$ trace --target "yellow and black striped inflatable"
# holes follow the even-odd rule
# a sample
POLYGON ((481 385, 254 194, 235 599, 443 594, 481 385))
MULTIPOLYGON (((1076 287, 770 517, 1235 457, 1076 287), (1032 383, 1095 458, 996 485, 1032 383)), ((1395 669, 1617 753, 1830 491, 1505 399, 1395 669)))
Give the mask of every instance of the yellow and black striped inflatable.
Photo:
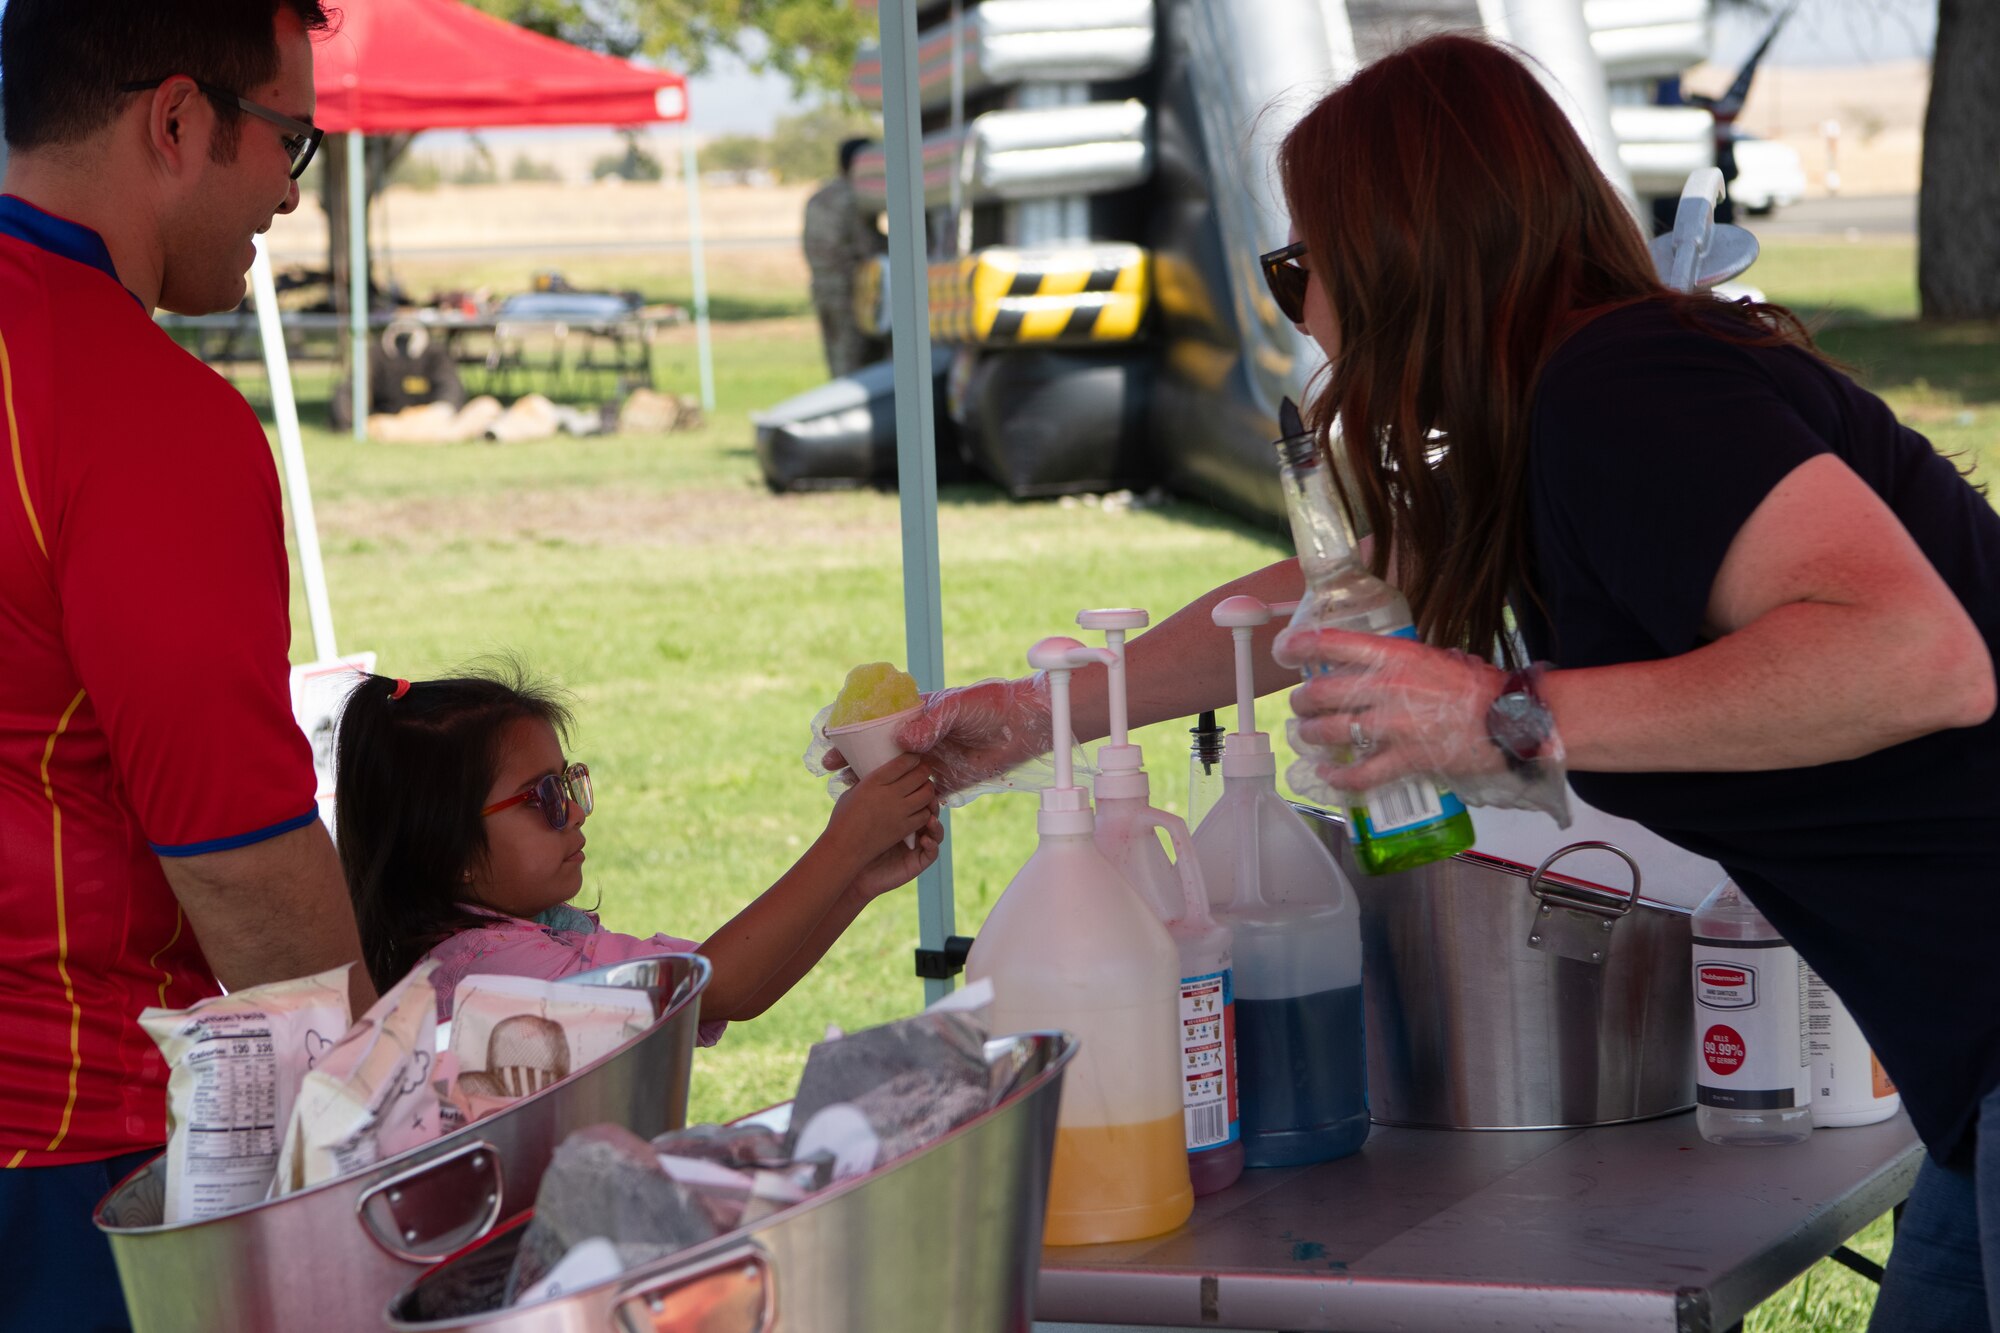
MULTIPOLYGON (((1109 244, 1060 249, 1030 250, 994 247, 957 260, 934 263, 929 267, 931 335, 940 343, 1002 346, 1019 344, 1056 345, 1131 341, 1140 334, 1151 299, 1151 260, 1147 251, 1133 244, 1109 244)), ((873 256, 857 268, 854 287, 855 315, 862 330, 873 338, 887 335, 889 319, 885 290, 886 257, 873 256)))
POLYGON ((1104 244, 1056 249, 989 248, 962 259, 930 266, 931 333, 939 342, 988 345, 1096 343, 1130 341, 1140 333, 1150 298, 1149 254, 1141 247, 1128 244, 1104 244))

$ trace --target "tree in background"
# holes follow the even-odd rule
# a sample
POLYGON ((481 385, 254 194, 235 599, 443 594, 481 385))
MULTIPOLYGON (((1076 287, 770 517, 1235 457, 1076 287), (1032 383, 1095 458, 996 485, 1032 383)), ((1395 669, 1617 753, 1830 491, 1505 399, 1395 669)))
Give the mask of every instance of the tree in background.
POLYGON ((777 119, 772 130, 769 166, 785 182, 807 182, 827 179, 837 173, 839 144, 850 137, 879 137, 881 132, 871 116, 836 104, 823 106, 796 115, 777 119))
POLYGON ((843 0, 469 0, 476 7, 516 24, 584 47, 622 56, 638 54, 665 61, 690 74, 706 71, 712 52, 725 49, 741 57, 754 69, 776 71, 790 78, 797 92, 845 90, 857 44, 874 25, 843 0))
POLYGON ((533 158, 526 154, 517 152, 509 168, 509 179, 514 182, 545 183, 559 182, 563 179, 561 170, 553 163, 533 158))
POLYGON ((727 134, 717 136, 701 146, 697 155, 701 172, 721 172, 740 173, 768 169, 770 165, 771 145, 768 139, 746 134, 727 134))
POLYGON ((2000 4, 1994 0, 1940 0, 1929 99, 1925 116, 1918 230, 1918 284, 1922 316, 1941 319, 2000 319, 2000 77, 2000 4))
POLYGON ((625 144, 622 152, 601 156, 593 163, 592 178, 598 180, 613 176, 632 182, 654 182, 662 179, 663 171, 660 161, 640 144, 639 131, 628 129, 620 132, 625 144))

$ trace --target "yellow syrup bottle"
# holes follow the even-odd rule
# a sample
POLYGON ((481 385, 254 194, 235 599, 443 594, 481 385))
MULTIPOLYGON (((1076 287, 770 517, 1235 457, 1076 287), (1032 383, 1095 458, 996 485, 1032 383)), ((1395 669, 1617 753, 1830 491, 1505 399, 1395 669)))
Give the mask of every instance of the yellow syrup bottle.
POLYGON ((1090 798, 1073 781, 1067 676, 1075 667, 1111 661, 1112 654, 1060 636, 1039 642, 1027 655, 1030 666, 1049 672, 1054 725, 1056 784, 1042 793, 1038 847, 988 915, 967 960, 968 979, 990 979, 995 990, 990 1022, 995 1035, 1053 1029, 1076 1035, 1081 1047, 1065 1072, 1043 1240, 1052 1246, 1130 1241, 1170 1231, 1185 1222, 1194 1206, 1185 1146, 1180 1073, 1178 952, 1164 925, 1096 845, 1090 798))

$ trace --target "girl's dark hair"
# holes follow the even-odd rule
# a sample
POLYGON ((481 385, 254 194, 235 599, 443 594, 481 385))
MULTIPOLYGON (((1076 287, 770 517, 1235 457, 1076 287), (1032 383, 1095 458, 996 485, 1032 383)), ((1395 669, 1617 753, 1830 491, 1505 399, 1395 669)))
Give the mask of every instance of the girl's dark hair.
POLYGON ((1659 301, 1696 328, 1735 343, 1811 347, 1803 325, 1784 308, 1674 293, 1660 283, 1638 225, 1559 107, 1520 58, 1489 41, 1456 34, 1431 37, 1376 61, 1316 104, 1289 133, 1278 155, 1283 191, 1313 274, 1338 323, 1339 345, 1308 414, 1325 438, 1337 421, 1347 467, 1333 471, 1351 518, 1364 518, 1375 535, 1373 567, 1381 575, 1392 557, 1424 640, 1487 655, 1500 640, 1506 603, 1515 594, 1532 595, 1526 468, 1534 391, 1545 362, 1565 336, 1593 312, 1641 301, 1659 301))
POLYGON ((571 713, 555 688, 529 678, 516 663, 500 663, 490 673, 411 683, 397 698, 398 680, 368 675, 348 698, 337 729, 336 831, 340 859, 357 917, 365 964, 377 989, 385 990, 403 977, 424 952, 450 935, 480 922, 460 906, 466 888, 462 876, 487 853, 481 808, 499 772, 501 736, 512 723, 526 718, 546 722, 567 740, 571 713))

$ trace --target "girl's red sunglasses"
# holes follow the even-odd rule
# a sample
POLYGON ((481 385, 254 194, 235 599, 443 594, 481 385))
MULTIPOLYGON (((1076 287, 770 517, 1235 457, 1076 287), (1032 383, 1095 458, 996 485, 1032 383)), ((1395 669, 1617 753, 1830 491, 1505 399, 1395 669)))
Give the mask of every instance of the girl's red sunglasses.
POLYGON ((560 831, 568 826, 570 806, 573 802, 581 815, 588 816, 593 810, 593 795, 589 771, 586 765, 578 762, 559 772, 543 776, 530 789, 490 805, 480 810, 483 818, 525 803, 537 806, 553 830, 560 831))

